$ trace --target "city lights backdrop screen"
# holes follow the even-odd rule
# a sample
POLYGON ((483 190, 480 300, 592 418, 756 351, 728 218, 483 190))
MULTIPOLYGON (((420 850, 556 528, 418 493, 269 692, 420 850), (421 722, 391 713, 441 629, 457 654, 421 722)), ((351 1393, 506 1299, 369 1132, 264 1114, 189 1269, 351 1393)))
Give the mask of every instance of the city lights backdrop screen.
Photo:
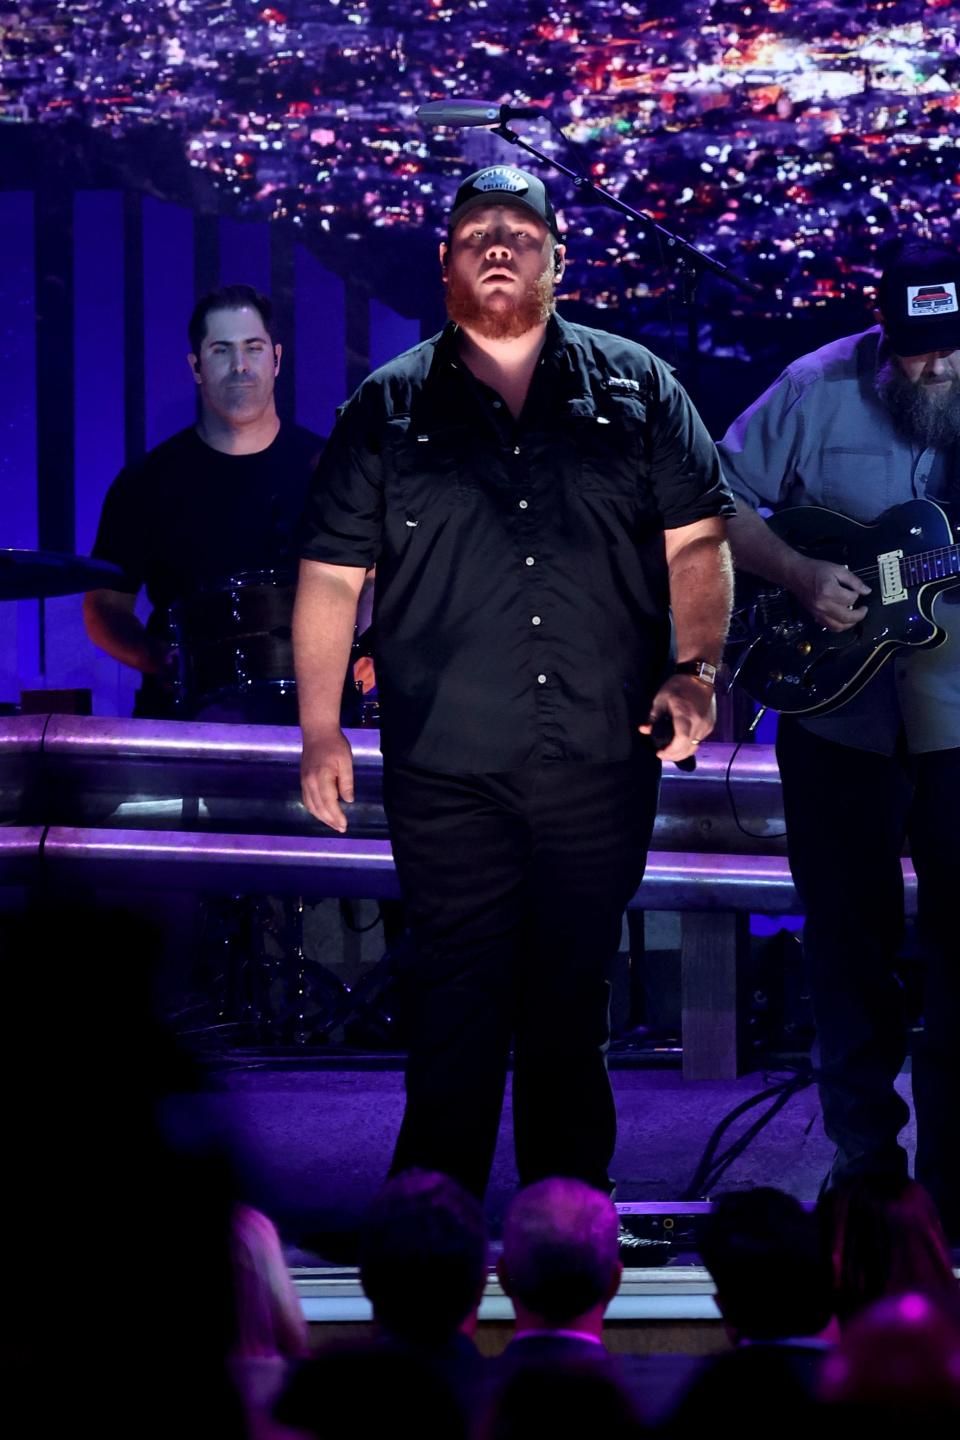
MULTIPOLYGON (((526 163, 507 143, 480 130, 424 131, 414 117, 418 103, 447 96, 534 103, 544 117, 518 126, 532 141, 652 215, 766 289, 758 301, 708 281, 701 300, 712 349, 737 354, 750 337, 742 320, 815 308, 837 312, 834 334, 875 274, 878 248, 899 231, 960 240, 960 6, 940 0, 645 0, 582 0, 574 5, 495 0, 283 0, 272 6, 236 0, 35 0, 0 6, 3 46, 0 109, 4 127, 34 128, 41 163, 66 165, 102 184, 107 175, 198 207, 290 225, 337 271, 376 261, 401 308, 416 315, 419 295, 406 264, 432 250, 458 179, 472 167, 507 158, 526 163)), ((568 181, 550 181, 571 240, 567 303, 620 313, 604 322, 630 334, 667 325, 674 277, 662 254, 611 213, 573 199, 568 181)))

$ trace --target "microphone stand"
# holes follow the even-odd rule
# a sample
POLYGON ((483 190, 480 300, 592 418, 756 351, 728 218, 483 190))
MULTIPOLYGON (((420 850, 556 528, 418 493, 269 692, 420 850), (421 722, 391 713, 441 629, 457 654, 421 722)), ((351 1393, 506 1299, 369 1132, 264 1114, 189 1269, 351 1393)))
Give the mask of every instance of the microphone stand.
POLYGON ((696 311, 697 286, 703 271, 710 271, 725 282, 746 293, 759 296, 764 294, 763 287, 741 276, 697 247, 658 223, 652 216, 636 209, 584 176, 543 152, 519 135, 503 119, 491 129, 493 134, 531 154, 536 159, 559 172, 572 181, 579 196, 588 195, 633 221, 644 239, 658 239, 666 255, 675 262, 687 319, 689 381, 688 388, 696 400, 699 380, 699 330, 696 311))

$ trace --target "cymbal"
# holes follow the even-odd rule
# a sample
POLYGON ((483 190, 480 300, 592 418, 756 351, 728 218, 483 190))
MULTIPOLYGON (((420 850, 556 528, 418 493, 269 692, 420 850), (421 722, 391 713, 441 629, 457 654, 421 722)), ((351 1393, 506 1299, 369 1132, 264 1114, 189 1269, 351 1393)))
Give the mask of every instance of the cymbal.
POLYGON ((101 588, 121 588, 125 573, 113 564, 83 556, 49 551, 0 548, 0 600, 14 600, 52 597, 101 588))

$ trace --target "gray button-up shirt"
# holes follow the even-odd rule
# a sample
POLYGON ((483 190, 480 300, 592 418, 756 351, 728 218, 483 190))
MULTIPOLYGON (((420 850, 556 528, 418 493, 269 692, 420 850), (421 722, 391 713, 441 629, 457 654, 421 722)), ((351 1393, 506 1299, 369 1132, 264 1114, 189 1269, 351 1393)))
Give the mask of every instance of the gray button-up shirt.
MULTIPOLYGON (((872 523, 887 509, 917 497, 947 501, 960 498, 959 450, 920 449, 901 434, 877 392, 877 365, 884 360, 882 329, 878 326, 860 334, 845 337, 795 361, 759 399, 731 425, 719 447, 724 473, 735 495, 755 508, 817 504, 835 510, 861 523, 872 523)), ((936 649, 899 650, 857 696, 829 715, 801 721, 810 731, 836 742, 884 754, 892 753, 902 728, 913 754, 960 746, 960 606, 955 589, 937 597, 932 618, 948 632, 948 639, 936 649)))

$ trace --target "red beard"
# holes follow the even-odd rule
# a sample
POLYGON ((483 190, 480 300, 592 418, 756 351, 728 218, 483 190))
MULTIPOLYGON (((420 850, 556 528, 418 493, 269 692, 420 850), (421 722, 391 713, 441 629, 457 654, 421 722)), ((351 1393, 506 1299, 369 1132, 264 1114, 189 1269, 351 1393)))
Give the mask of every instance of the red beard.
POLYGON ((455 323, 487 339, 497 341, 518 338, 547 321, 554 308, 554 282, 552 269, 548 267, 535 281, 529 284, 515 297, 509 297, 509 304, 500 303, 492 307, 485 304, 466 283, 453 272, 448 277, 446 289, 446 307, 449 318, 455 323))

